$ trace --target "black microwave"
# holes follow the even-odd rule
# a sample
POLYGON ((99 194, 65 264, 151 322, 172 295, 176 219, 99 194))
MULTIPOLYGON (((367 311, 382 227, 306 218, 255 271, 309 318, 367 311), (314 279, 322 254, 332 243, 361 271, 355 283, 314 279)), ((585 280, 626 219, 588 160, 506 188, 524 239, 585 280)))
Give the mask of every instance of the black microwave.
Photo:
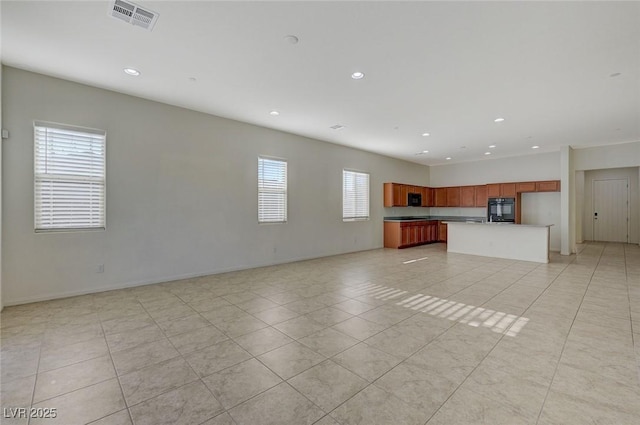
POLYGON ((416 206, 418 207, 422 205, 422 197, 421 193, 408 193, 408 206, 416 206))

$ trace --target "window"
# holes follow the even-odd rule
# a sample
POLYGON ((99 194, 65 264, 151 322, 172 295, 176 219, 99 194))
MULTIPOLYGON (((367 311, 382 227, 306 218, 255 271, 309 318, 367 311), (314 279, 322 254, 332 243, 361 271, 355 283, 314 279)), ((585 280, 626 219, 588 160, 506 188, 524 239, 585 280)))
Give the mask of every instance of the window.
POLYGON ((353 171, 343 170, 343 221, 362 220, 369 219, 369 174, 353 171))
POLYGON ((287 221, 287 162, 283 160, 279 160, 260 157, 258 159, 258 221, 261 223, 281 223, 287 221))
POLYGON ((105 145, 106 135, 104 131, 80 128, 48 123, 34 122, 34 170, 35 192, 35 231, 98 229, 105 229, 105 145))

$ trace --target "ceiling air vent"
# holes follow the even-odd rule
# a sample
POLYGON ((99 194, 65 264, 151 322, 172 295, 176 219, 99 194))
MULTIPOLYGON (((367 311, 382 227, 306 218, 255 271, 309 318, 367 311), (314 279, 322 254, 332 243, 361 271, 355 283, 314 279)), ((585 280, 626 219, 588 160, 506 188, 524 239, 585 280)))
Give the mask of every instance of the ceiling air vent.
POLYGON ((159 16, 159 14, 148 9, 139 6, 132 2, 123 0, 111 0, 108 14, 113 17, 122 20, 135 26, 141 27, 150 31, 152 30, 159 16))
POLYGON ((336 130, 341 130, 345 128, 345 126, 343 125, 337 124, 335 125, 330 127, 331 129, 336 130))

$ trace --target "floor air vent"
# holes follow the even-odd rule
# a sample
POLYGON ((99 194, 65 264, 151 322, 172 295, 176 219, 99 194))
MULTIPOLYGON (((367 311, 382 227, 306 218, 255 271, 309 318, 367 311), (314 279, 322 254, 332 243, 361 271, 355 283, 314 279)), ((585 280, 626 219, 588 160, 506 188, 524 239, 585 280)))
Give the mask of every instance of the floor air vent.
POLYGON ((132 2, 123 0, 111 0, 108 14, 113 17, 122 20, 135 26, 141 27, 150 31, 152 30, 159 16, 159 14, 148 9, 139 6, 132 2))

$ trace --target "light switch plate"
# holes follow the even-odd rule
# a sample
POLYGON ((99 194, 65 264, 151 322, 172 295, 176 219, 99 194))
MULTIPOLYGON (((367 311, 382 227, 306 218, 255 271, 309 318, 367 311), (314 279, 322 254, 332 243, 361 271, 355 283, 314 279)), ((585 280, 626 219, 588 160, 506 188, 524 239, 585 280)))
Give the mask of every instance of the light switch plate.
POLYGON ((9 137, 9 131, 5 129, 2 129, 2 139, 8 139, 9 137))

